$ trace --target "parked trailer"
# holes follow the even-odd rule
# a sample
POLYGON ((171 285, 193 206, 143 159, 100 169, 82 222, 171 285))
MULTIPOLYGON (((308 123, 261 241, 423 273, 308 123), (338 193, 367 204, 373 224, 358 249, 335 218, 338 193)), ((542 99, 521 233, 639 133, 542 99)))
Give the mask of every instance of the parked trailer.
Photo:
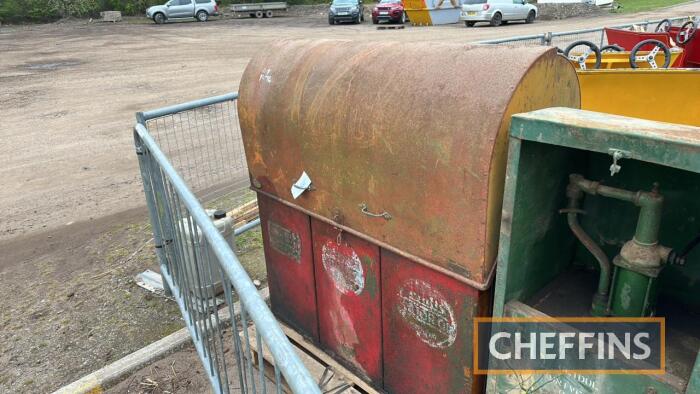
POLYGON ((240 16, 238 15, 248 13, 250 17, 259 18, 269 18, 273 17, 275 11, 286 11, 288 7, 287 2, 267 2, 265 3, 257 3, 235 4, 231 5, 230 9, 234 14, 234 16, 240 16))

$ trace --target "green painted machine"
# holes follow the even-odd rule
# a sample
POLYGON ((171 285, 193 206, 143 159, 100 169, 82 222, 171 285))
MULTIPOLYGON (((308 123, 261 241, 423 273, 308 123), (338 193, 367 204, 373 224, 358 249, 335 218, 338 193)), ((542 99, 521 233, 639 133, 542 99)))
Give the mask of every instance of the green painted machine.
MULTIPOLYGON (((635 192, 603 185, 599 182, 588 180, 579 174, 570 174, 567 190, 568 208, 559 212, 567 213, 569 225, 575 235, 597 260, 600 268, 600 277, 597 290, 592 302, 591 315, 601 317, 605 316, 638 317, 653 316, 657 293, 657 279, 665 264, 684 264, 685 256, 667 247, 659 245, 658 235, 662 217, 663 197, 659 192, 659 184, 655 182, 650 192, 640 191, 635 192), (628 202, 640 208, 639 218, 633 238, 625 243, 617 256, 613 260, 614 272, 610 291, 610 263, 605 253, 578 224, 577 215, 585 212, 580 209, 580 202, 584 194, 602 196, 628 202)), ((611 166, 611 177, 621 168, 616 162, 620 155, 619 150, 614 150, 613 154, 615 161, 611 166)))
POLYGON ((666 373, 661 375, 645 374, 489 374, 487 392, 590 393, 700 393, 700 361, 696 361, 700 347, 700 248, 693 249, 700 240, 700 128, 563 108, 552 108, 516 115, 512 118, 494 300, 494 317, 666 317, 666 373))

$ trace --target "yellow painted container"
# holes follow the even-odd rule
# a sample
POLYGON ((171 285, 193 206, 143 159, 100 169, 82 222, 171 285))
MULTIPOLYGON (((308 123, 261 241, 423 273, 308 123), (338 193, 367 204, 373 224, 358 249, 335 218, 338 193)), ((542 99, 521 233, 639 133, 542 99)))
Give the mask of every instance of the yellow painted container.
POLYGON ((419 26, 426 26, 458 23, 461 10, 461 6, 462 0, 404 0, 404 9, 412 25, 419 26))
POLYGON ((658 121, 696 126, 700 126, 700 100, 697 95, 700 90, 700 69, 662 69, 650 70, 616 69, 618 70, 593 70, 589 71, 577 70, 580 85, 582 109, 658 121))
MULTIPOLYGON (((600 69, 627 69, 631 68, 629 59, 630 52, 607 52, 602 54, 601 64, 600 69)), ((589 70, 594 69, 596 61, 595 54, 592 53, 586 61, 586 68, 589 70)), ((682 51, 671 51, 671 57, 670 66, 675 64, 682 51)), ((663 52, 659 52, 661 54, 656 56, 659 67, 664 63, 663 52)), ((638 62, 639 68, 650 68, 650 65, 646 62, 638 62)), ((637 56, 642 56, 648 54, 648 51, 639 51, 637 56)), ((579 62, 571 61, 574 66, 579 70, 579 62)))

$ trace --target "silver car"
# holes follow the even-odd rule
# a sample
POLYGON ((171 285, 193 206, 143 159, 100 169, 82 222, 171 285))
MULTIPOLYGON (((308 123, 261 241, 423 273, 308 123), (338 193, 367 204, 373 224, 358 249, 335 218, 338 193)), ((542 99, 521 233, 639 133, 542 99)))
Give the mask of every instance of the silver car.
POLYGON ((468 28, 479 22, 487 22, 494 26, 498 26, 506 22, 521 20, 530 23, 534 22, 538 14, 537 7, 527 2, 527 0, 463 0, 460 18, 468 28))
POLYGON ((201 22, 207 21, 210 16, 215 16, 219 14, 219 9, 215 0, 171 0, 163 5, 158 5, 150 7, 146 10, 146 17, 153 20, 156 24, 161 24, 171 19, 194 18, 201 22))

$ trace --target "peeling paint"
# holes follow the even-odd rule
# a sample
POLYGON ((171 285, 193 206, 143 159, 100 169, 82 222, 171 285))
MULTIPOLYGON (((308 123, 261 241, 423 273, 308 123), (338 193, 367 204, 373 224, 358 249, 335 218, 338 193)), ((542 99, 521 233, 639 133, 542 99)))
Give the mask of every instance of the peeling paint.
POLYGON ((417 279, 408 279, 401 287, 398 294, 400 300, 398 306, 400 314, 406 322, 410 324, 419 338, 433 348, 448 348, 453 344, 456 338, 456 323, 453 310, 442 294, 428 283, 417 279))
POLYGON ((269 68, 268 68, 263 72, 261 72, 259 79, 259 81, 262 81, 268 83, 269 85, 272 81, 271 69, 269 68))
POLYGON ((378 279, 376 275, 372 269, 371 270, 372 260, 366 257, 362 259, 367 269, 366 268, 365 288, 371 299, 375 299, 379 290, 378 279))
POLYGON ((343 346, 352 349, 353 355, 354 360, 354 346, 358 344, 359 342, 356 332, 354 328, 352 319, 348 312, 342 307, 330 312, 330 316, 334 334, 338 343, 343 344, 343 346))
POLYGON ((330 276, 337 289, 344 294, 353 293, 357 295, 361 294, 365 286, 364 271, 359 257, 355 251, 351 247, 336 243, 332 241, 328 241, 322 247, 321 256, 324 269, 330 276))

